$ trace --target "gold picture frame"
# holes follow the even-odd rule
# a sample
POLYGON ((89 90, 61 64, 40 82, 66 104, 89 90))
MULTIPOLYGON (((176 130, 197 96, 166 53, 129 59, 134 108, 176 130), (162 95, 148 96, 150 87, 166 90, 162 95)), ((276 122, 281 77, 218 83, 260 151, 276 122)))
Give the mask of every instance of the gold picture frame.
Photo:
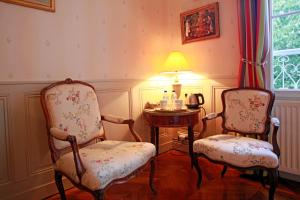
POLYGON ((184 12, 180 14, 182 44, 190 43, 191 42, 209 39, 218 37, 220 36, 219 17, 219 6, 218 2, 210 4, 209 4, 205 6, 188 11, 184 12))
POLYGON ((14 4, 28 7, 43 10, 53 12, 55 12, 55 0, 0 0, 1 1, 6 3, 10 3, 14 4))

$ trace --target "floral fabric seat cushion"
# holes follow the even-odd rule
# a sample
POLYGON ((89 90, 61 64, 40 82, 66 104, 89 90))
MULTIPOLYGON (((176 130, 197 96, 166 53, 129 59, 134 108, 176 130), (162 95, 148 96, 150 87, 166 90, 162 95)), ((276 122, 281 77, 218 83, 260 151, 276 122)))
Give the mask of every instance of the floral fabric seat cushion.
MULTIPOLYGON (((107 140, 100 142, 81 149, 79 151, 83 164, 86 169, 86 171, 82 177, 81 184, 87 187, 92 190, 102 189, 115 179, 123 178, 130 174, 137 169, 147 163, 151 157, 155 156, 155 147, 152 143, 138 142, 134 142, 114 141, 107 140)), ((59 171, 63 172, 75 182, 79 184, 79 179, 76 173, 76 171, 72 151, 60 157, 60 159, 56 161, 54 168, 59 171)))
POLYGON ((211 136, 203 139, 196 140, 193 144, 193 149, 195 153, 201 153, 213 160, 229 163, 235 166, 240 167, 244 167, 259 166, 269 168, 274 168, 278 167, 279 163, 277 155, 273 152, 273 148, 271 144, 267 142, 251 138, 245 137, 236 136, 225 134, 211 136))

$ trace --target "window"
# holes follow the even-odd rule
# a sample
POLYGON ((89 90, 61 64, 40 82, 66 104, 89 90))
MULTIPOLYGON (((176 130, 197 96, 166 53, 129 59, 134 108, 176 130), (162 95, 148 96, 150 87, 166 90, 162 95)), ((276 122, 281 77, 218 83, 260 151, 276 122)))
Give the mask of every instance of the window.
POLYGON ((273 75, 272 79, 273 81, 273 88, 276 90, 299 90, 300 88, 300 0, 272 0, 272 11, 271 15, 272 21, 272 41, 273 59, 272 57, 273 75))

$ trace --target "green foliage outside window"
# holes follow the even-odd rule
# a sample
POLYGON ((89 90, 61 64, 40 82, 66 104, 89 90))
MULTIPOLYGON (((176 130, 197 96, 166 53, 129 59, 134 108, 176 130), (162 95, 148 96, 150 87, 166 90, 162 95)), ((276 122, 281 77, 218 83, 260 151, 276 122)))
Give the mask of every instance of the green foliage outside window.
MULTIPOLYGON (((277 16, 273 18, 272 23, 273 52, 280 50, 296 49, 300 48, 300 13, 292 13, 294 12, 300 11, 300 0, 273 0, 272 2, 273 16, 277 16), (291 13, 290 15, 278 16, 286 13, 291 13)), ((284 55, 277 55, 273 57, 273 69, 274 89, 300 89, 300 49, 295 53, 291 53, 284 55)))

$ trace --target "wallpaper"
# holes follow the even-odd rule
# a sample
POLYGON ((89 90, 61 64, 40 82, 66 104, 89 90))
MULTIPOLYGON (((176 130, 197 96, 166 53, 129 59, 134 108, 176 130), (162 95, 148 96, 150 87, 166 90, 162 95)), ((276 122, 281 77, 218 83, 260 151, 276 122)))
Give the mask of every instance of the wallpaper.
POLYGON ((193 71, 207 75, 236 76, 239 59, 237 39, 236 1, 220 0, 220 24, 221 34, 219 38, 182 45, 181 42, 179 13, 213 2, 212 0, 201 1, 197 0, 93 0, 86 1, 80 0, 56 0, 56 9, 55 13, 0 2, 0 70, 0 81, 30 81, 59 80, 69 77, 86 80, 137 79, 146 79, 158 73, 169 51, 174 50, 180 50, 185 53, 193 71))

